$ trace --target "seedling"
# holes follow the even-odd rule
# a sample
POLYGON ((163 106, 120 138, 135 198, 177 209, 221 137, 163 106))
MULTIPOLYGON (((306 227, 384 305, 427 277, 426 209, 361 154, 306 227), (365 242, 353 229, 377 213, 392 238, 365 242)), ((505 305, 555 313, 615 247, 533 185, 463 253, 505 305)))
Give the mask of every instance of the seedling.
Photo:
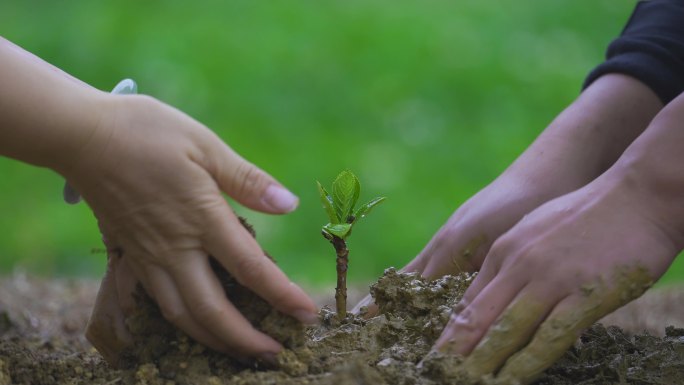
POLYGON ((376 206, 385 200, 385 197, 377 197, 355 209, 360 193, 360 183, 357 177, 349 170, 345 170, 338 175, 332 185, 332 195, 327 192, 320 182, 316 182, 322 203, 330 222, 323 226, 322 235, 332 244, 336 251, 337 285, 335 293, 337 315, 340 320, 346 318, 346 306, 347 292, 346 281, 348 265, 348 251, 346 243, 346 239, 351 235, 352 229, 359 219, 363 218, 376 206))

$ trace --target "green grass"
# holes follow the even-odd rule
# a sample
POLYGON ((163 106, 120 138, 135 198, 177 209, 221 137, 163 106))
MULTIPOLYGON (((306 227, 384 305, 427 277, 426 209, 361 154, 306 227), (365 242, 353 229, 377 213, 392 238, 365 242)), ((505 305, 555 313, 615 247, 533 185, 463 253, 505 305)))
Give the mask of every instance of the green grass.
MULTIPOLYGON (((319 2, 277 1, 208 1, 191 5, 186 1, 153 2, 115 1, 14 2, 0 5, 0 34, 98 88, 109 89, 124 76, 137 80, 141 90, 182 109, 209 126, 240 153, 274 175, 301 197, 301 206, 295 214, 277 218, 240 210, 256 225, 260 242, 294 279, 313 283, 334 282, 334 252, 319 234, 325 218, 316 195, 315 179, 328 184, 341 169, 350 168, 361 177, 365 200, 379 194, 389 197, 383 208, 363 222, 351 242, 350 276, 356 280, 371 280, 389 265, 402 265, 415 256, 456 207, 498 175, 578 93, 585 74, 602 59, 606 44, 620 31, 631 10, 631 2, 573 0, 538 2, 332 0, 319 2)), ((95 223, 86 206, 68 207, 61 202, 61 180, 52 173, 0 158, 0 268, 6 270, 20 264, 33 271, 49 274, 100 274, 105 261, 95 223)), ((684 267, 680 261, 666 279, 681 280, 684 267)))

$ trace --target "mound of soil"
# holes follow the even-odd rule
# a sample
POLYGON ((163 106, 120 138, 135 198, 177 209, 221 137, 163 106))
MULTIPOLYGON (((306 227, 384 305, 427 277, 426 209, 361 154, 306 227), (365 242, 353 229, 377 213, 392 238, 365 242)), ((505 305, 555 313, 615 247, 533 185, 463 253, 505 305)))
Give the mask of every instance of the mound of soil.
MULTIPOLYGON (((341 322, 326 306, 320 311, 321 325, 306 328, 290 317, 275 310, 253 293, 241 286, 226 272, 215 266, 228 297, 256 327, 280 341, 286 349, 278 356, 278 366, 274 368, 260 362, 246 363, 209 350, 194 342, 163 319, 157 306, 140 289, 138 293, 138 311, 127 319, 127 325, 137 341, 124 355, 122 369, 112 369, 80 336, 80 331, 72 327, 82 319, 85 308, 80 307, 54 310, 64 316, 54 318, 51 329, 60 333, 36 333, 35 321, 50 323, 50 319, 39 320, 2 308, 3 299, 0 294, 0 384, 108 384, 172 385, 193 384, 227 385, 268 384, 353 385, 374 384, 473 384, 459 372, 459 358, 428 352, 447 321, 451 310, 473 279, 472 275, 465 274, 428 281, 415 274, 400 273, 391 268, 370 288, 381 314, 368 320, 352 314, 341 322)), ((669 326, 662 337, 643 334, 632 335, 615 326, 605 327, 597 323, 584 333, 572 348, 537 380, 536 384, 684 384, 684 329, 669 326)), ((59 294, 78 297, 78 290, 60 287, 59 294)))
MULTIPOLYGON (((352 315, 341 323, 327 307, 321 310, 321 325, 305 329, 293 319, 277 312, 252 293, 236 284, 226 273, 222 276, 231 300, 239 306, 256 327, 272 335, 287 347, 279 357, 280 368, 269 368, 257 363, 250 365, 208 350, 192 341, 165 321, 154 303, 141 293, 139 311, 128 319, 128 325, 139 342, 126 354, 126 368, 118 370, 110 369, 95 351, 72 339, 25 337, 6 312, 0 318, 0 384, 139 384, 143 385, 228 384, 470 384, 458 372, 459 358, 433 354, 426 356, 447 320, 451 309, 472 279, 470 275, 450 276, 428 282, 415 274, 404 274, 390 268, 371 288, 382 314, 368 320, 352 315)), ((537 384, 602 384, 617 383, 650 384, 681 384, 684 371, 684 329, 668 327, 664 337, 644 335, 630 336, 617 327, 605 327, 597 324, 584 333, 576 345, 538 380, 537 384)))

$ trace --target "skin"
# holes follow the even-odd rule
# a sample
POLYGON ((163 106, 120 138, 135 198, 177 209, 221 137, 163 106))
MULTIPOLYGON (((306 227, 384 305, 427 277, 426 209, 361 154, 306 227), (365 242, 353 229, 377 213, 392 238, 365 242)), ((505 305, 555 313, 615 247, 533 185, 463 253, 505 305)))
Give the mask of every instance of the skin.
MULTIPOLYGON (((565 351, 577 338, 577 334, 608 312, 612 311, 610 307, 618 307, 638 297, 652 285, 651 276, 645 268, 632 269, 622 268, 617 270, 612 278, 612 287, 600 282, 589 292, 585 292, 580 304, 569 311, 557 314, 555 318, 545 321, 539 328, 529 346, 513 355, 506 363, 505 369, 500 372, 497 379, 498 383, 506 384, 518 381, 525 383, 532 382, 536 376, 560 358, 565 351)), ((475 371, 471 376, 477 376, 483 373, 495 370, 495 368, 483 368, 487 364, 483 362, 482 355, 487 349, 487 340, 483 339, 480 354, 472 354, 468 359, 465 366, 475 371), (476 361, 479 355, 480 361, 476 361)), ((518 301, 516 307, 525 313, 529 308, 524 301, 518 301)), ((503 335, 499 338, 489 337, 504 342, 512 336, 503 335)), ((500 357, 505 354, 499 354, 495 362, 500 362, 500 357)), ((525 328, 525 324, 521 323, 519 328, 525 328)), ((539 309, 531 313, 538 314, 539 309)), ((516 331, 517 327, 508 329, 516 331)), ((492 331, 498 328, 494 325, 492 331)), ((515 310, 509 313, 514 314, 515 310)))
POLYGON ((586 327, 640 295, 665 272, 684 245, 684 206, 680 203, 684 189, 684 153, 680 150, 684 139, 684 95, 664 107, 654 93, 636 80, 620 75, 609 75, 601 78, 580 95, 501 176, 457 210, 417 258, 403 269, 431 277, 462 271, 479 270, 479 274, 456 307, 434 349, 464 356, 463 370, 476 378, 493 374, 497 383, 530 383, 564 353, 586 327), (475 242, 483 233, 490 242, 475 242), (479 244, 474 254, 472 244, 479 244))
POLYGON ((240 224, 222 193, 255 210, 275 214, 288 213, 297 207, 298 199, 272 177, 242 158, 207 128, 183 113, 149 96, 137 95, 113 95, 99 91, 73 78, 5 40, 0 39, 0 117, 0 154, 37 166, 49 168, 65 177, 81 194, 96 216, 108 250, 109 264, 86 335, 110 362, 116 362, 118 353, 130 340, 122 321, 124 312, 134 306, 129 294, 138 280, 159 305, 165 317, 196 340, 216 350, 242 358, 251 357, 271 361, 282 348, 275 340, 255 330, 227 299, 209 264, 209 254, 215 258, 242 283, 283 312, 307 323, 316 322, 316 308, 312 300, 270 261, 256 242, 240 224))
POLYGON ((684 139, 684 96, 680 96, 667 106, 609 170, 582 188, 546 203, 532 212, 496 241, 489 253, 479 274, 465 294, 461 304, 435 345, 437 349, 467 356, 463 368, 475 377, 495 372, 503 383, 514 381, 530 383, 570 347, 581 331, 597 320, 640 295, 665 272, 684 245, 684 205, 680 202, 684 189, 684 171, 680 167, 684 154, 679 146, 684 139))
MULTIPOLYGON (((435 347, 468 357, 463 367, 474 376, 496 372, 500 381, 530 382, 571 344, 585 326, 637 296, 662 275, 684 243, 684 209, 679 201, 684 191, 681 144, 684 139, 684 98, 675 100, 641 133, 662 106, 653 93, 639 82, 621 75, 609 75, 592 84, 503 175, 459 209, 419 256, 404 269, 432 277, 463 270, 481 270, 435 347)), ((281 348, 271 339, 253 330, 223 296, 208 266, 208 254, 214 255, 235 276, 281 310, 305 320, 315 312, 312 302, 274 267, 240 227, 220 194, 222 190, 249 207, 271 213, 287 212, 297 204, 272 178, 243 160, 199 123, 152 98, 141 96, 106 96, 66 76, 4 41, 0 48, 2 90, 13 90, 0 95, 0 114, 5 120, 0 131, 0 154, 52 169, 69 179, 96 213, 110 253, 110 270, 97 301, 110 326, 129 302, 125 297, 135 277, 158 302, 166 317, 195 338, 213 348, 239 355, 270 357, 281 348)))
MULTIPOLYGON (((611 166, 630 143, 635 139, 662 108, 662 104, 656 95, 646 86, 633 78, 617 74, 611 74, 600 78, 589 87, 548 126, 539 136, 501 175, 457 209, 416 258, 404 267, 401 271, 418 272, 429 278, 437 278, 447 274, 479 271, 487 254, 495 240, 511 228, 524 216, 547 201, 582 187, 598 176, 611 166)), ((368 295, 352 311, 359 312, 363 306, 368 307, 368 316, 373 316, 378 312, 368 295)))
POLYGON ((684 245, 684 207, 680 202, 684 189, 684 172, 680 168, 684 155, 678 146, 684 139, 684 97, 678 97, 660 112, 647 128, 625 151, 616 163, 600 176, 580 189, 552 200, 535 209, 496 241, 487 255, 481 270, 436 344, 436 349, 467 356, 463 368, 474 377, 496 373, 500 383, 530 383, 570 347, 581 331, 599 319, 640 295, 665 272, 684 245))

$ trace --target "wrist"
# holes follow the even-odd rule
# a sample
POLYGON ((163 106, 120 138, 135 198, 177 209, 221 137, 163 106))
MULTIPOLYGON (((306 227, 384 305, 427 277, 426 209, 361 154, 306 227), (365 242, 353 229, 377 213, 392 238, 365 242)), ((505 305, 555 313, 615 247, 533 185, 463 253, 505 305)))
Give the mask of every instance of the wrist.
POLYGON ((28 162, 51 169, 63 175, 67 174, 76 164, 82 158, 82 154, 92 141, 103 135, 103 123, 115 107, 110 94, 96 90, 84 90, 69 95, 71 99, 69 109, 65 109, 59 118, 52 121, 46 128, 46 138, 40 147, 35 149, 34 158, 28 162))
MULTIPOLYGON (((640 210, 642 215, 647 218, 664 234, 666 241, 671 243, 678 251, 684 248, 684 205, 681 200, 684 195, 684 173, 672 172, 674 167, 658 165, 659 160, 656 154, 639 151, 630 148, 620 160, 603 176, 614 189, 623 189, 630 198, 625 205, 625 209, 640 210)), ((681 165, 672 159, 667 161, 672 166, 681 165)))
POLYGON ((80 117, 72 136, 62 146, 58 146, 51 158, 48 166, 75 184, 83 183, 83 177, 90 178, 103 175, 105 169, 113 170, 117 168, 112 162, 118 162, 125 149, 138 145, 127 130, 133 126, 150 126, 144 121, 155 114, 161 104, 157 99, 144 95, 117 95, 101 92, 97 95, 90 95, 88 99, 90 110, 88 114, 80 117))

